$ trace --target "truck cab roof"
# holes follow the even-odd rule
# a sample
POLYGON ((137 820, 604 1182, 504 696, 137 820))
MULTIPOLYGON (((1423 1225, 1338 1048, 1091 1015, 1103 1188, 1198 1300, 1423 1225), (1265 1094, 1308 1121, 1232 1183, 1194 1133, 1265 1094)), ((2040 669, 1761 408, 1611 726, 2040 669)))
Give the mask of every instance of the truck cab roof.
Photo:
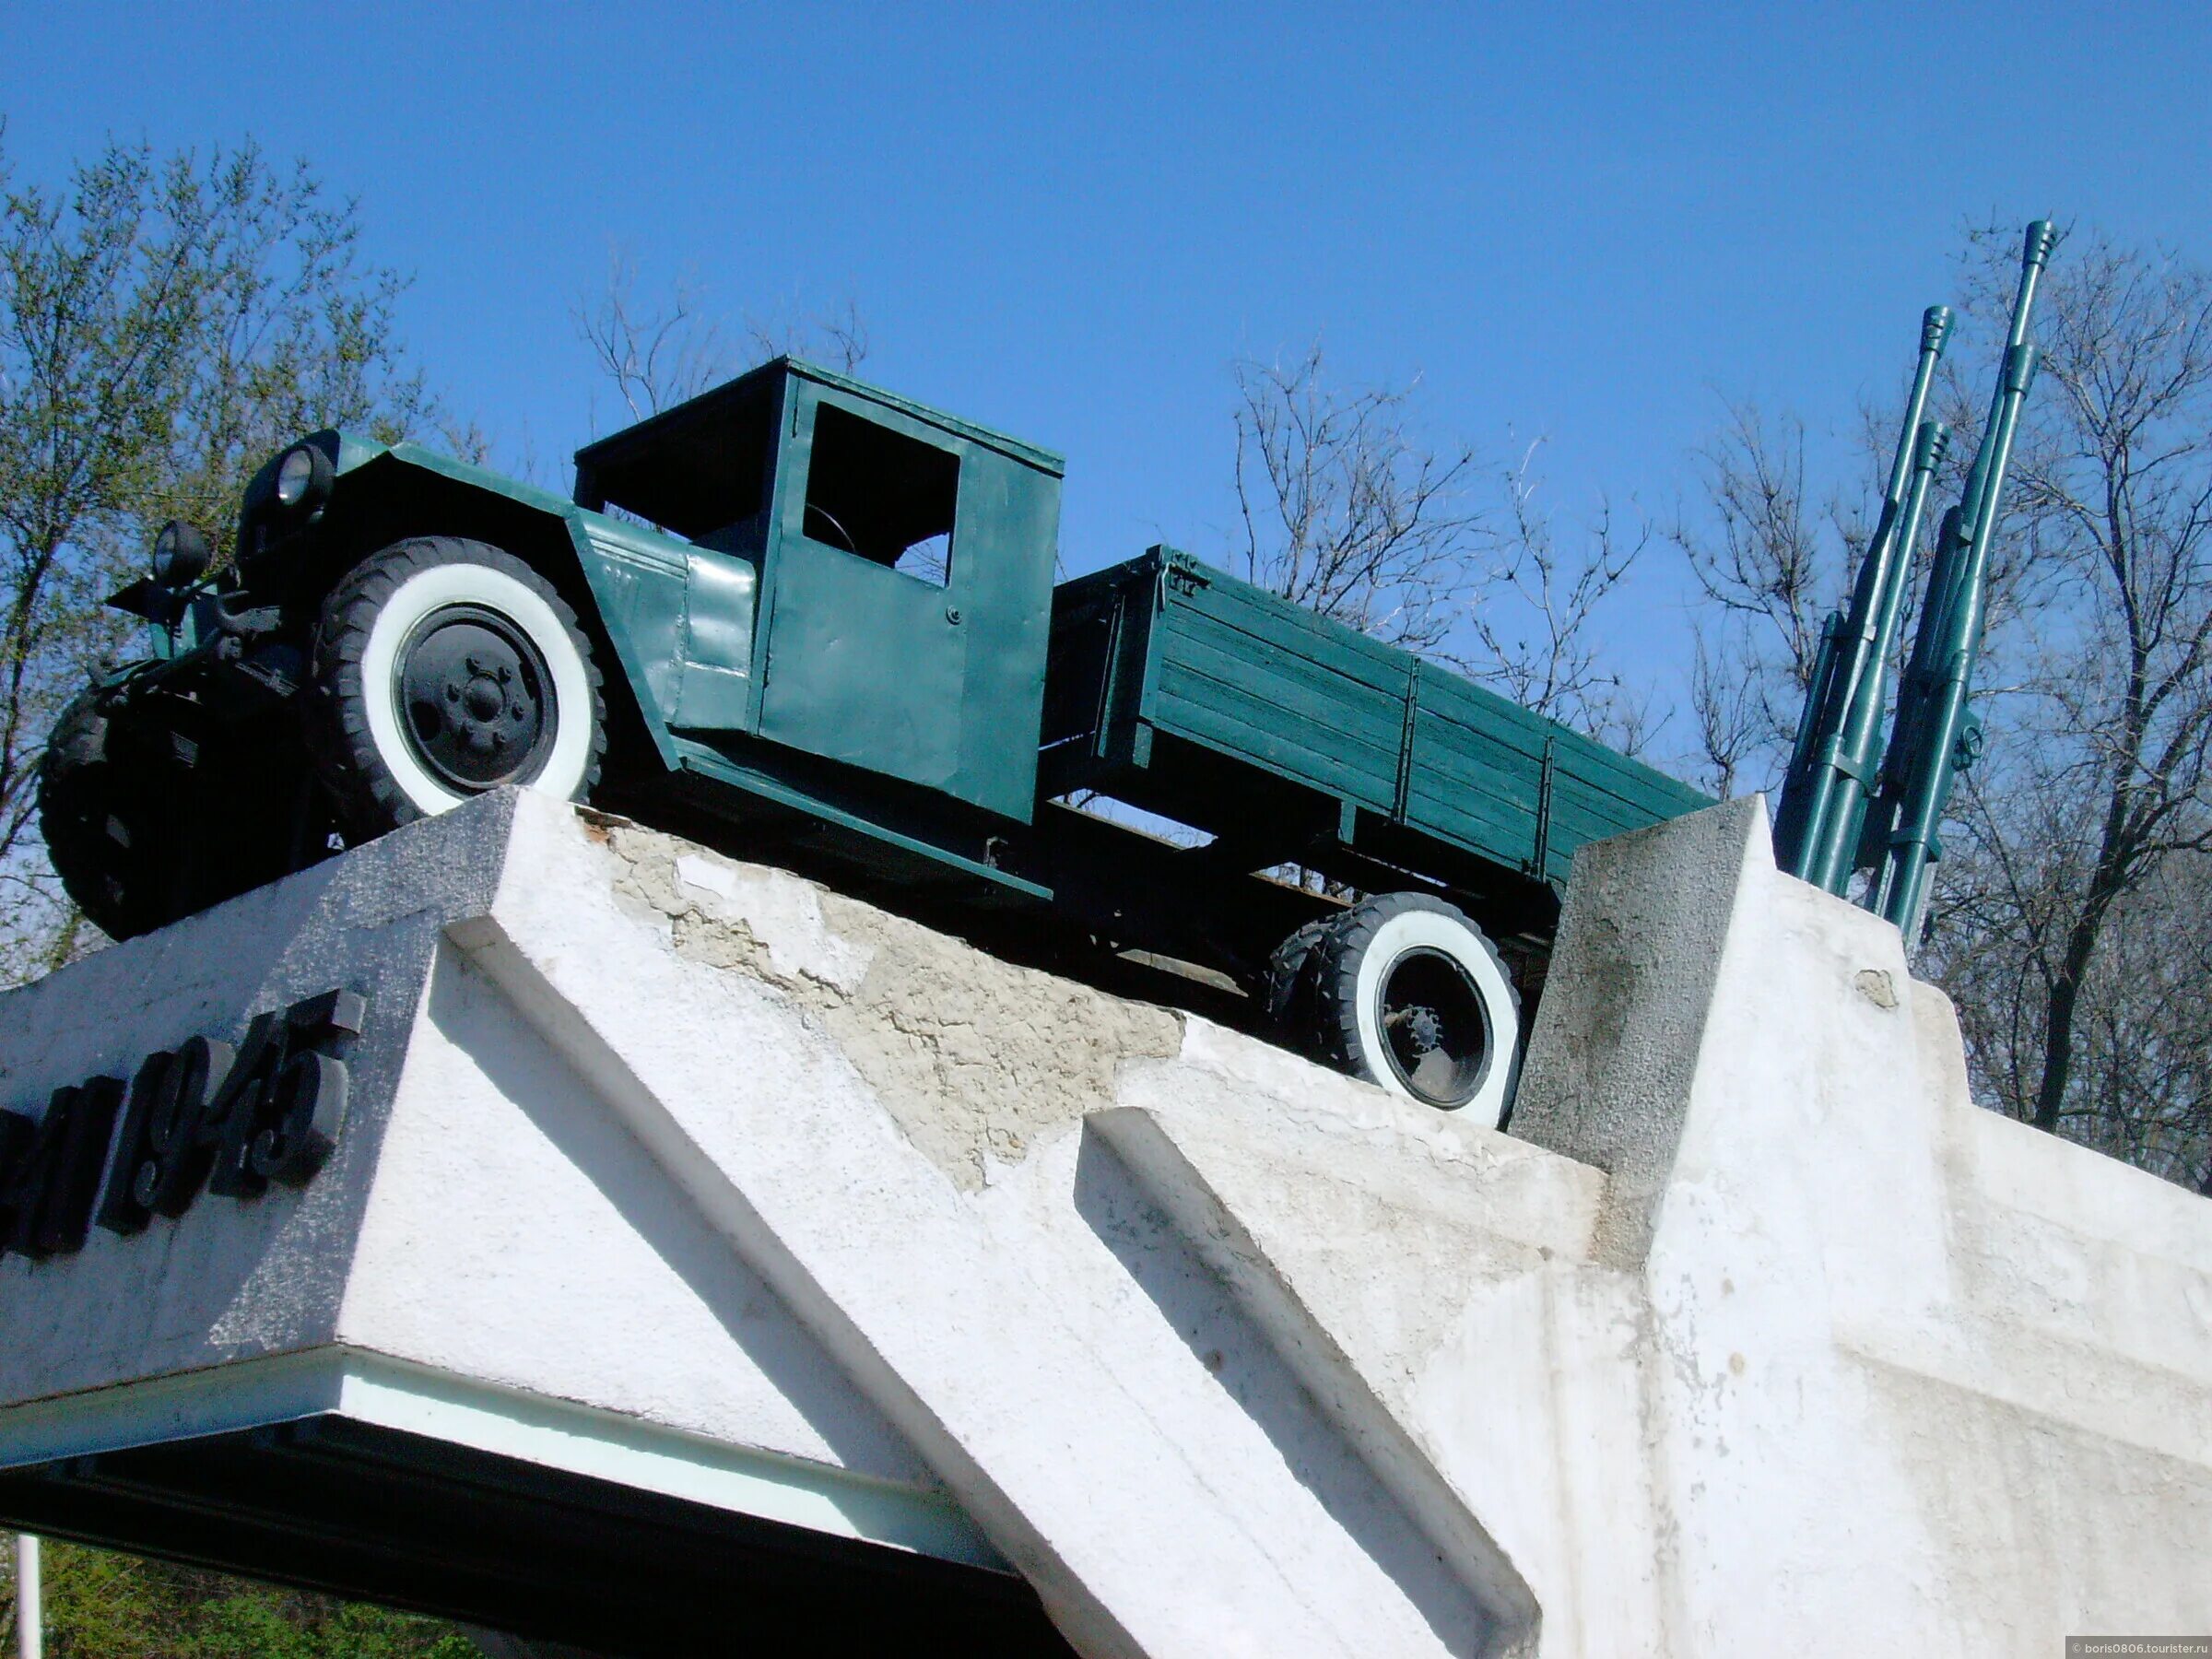
POLYGON ((576 451, 576 500, 589 509, 618 507, 694 541, 747 520, 764 509, 772 481, 776 429, 794 380, 830 388, 938 432, 985 448, 1055 479, 1065 475, 1065 459, 1057 453, 796 358, 784 356, 576 451))

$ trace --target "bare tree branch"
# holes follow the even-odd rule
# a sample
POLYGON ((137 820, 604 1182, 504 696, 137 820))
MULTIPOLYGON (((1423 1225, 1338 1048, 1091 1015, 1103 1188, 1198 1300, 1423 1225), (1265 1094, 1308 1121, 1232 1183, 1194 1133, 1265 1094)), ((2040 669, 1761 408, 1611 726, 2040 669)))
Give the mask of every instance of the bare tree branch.
POLYGON ((1562 548, 1551 514, 1540 504, 1535 443, 1500 478, 1502 510, 1476 500, 1486 468, 1471 444, 1433 447, 1418 432, 1413 405, 1418 386, 1347 387, 1332 380, 1318 343, 1294 362, 1236 364, 1234 485, 1241 533, 1234 558, 1255 583, 1385 641, 1434 658, 1560 722, 1634 749, 1655 729, 1649 700, 1605 667, 1595 623, 1651 538, 1646 526, 1624 535, 1603 500, 1572 551, 1562 548))
POLYGON ((584 297, 571 312, 579 337, 590 351, 599 373, 611 382, 632 422, 697 395, 758 362, 786 355, 814 358, 847 374, 855 371, 869 353, 868 335, 855 301, 849 298, 815 314, 788 314, 769 323, 747 316, 741 344, 731 341, 719 322, 706 312, 701 287, 689 277, 678 277, 659 300, 641 300, 638 293, 638 269, 620 249, 612 251, 605 287, 584 297))
POLYGON ((1487 539, 1482 514, 1465 501, 1477 463, 1472 449, 1431 450, 1415 436, 1408 418, 1412 387, 1350 390, 1329 381, 1319 344, 1290 364, 1241 360, 1233 370, 1239 397, 1233 479, 1243 535, 1240 554, 1246 576, 1255 583, 1381 640, 1418 651, 1434 650, 1449 637, 1474 592, 1487 539))
POLYGON ((1601 499, 1574 555, 1561 553, 1552 516, 1539 502, 1538 441, 1526 445, 1517 465, 1500 477, 1506 514, 1469 618, 1477 654, 1455 659, 1455 665, 1535 712, 1606 740, 1628 754, 1640 753, 1656 731, 1650 690, 1636 690, 1607 660, 1594 624, 1653 538, 1649 524, 1639 524, 1630 535, 1617 531, 1610 502, 1601 499))

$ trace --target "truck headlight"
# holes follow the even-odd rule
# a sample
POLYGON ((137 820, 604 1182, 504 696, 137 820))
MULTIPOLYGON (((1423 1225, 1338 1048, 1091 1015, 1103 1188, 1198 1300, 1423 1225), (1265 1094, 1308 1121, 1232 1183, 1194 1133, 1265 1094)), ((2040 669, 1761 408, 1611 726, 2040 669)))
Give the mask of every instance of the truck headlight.
POLYGON ((275 483, 275 495, 279 505, 290 512, 305 511, 320 504, 327 495, 335 473, 330 462, 319 448, 302 443, 287 452, 280 460, 275 483))
POLYGON ((192 525, 177 519, 167 522, 155 538, 150 562, 152 580, 157 585, 172 590, 186 588, 205 574, 211 561, 211 550, 206 535, 192 525))

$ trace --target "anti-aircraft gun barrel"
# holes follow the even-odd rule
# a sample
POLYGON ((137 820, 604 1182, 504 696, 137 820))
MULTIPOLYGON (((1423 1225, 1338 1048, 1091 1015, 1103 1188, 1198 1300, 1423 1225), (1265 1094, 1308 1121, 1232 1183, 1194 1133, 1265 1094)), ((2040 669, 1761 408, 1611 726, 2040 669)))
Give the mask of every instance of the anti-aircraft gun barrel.
MULTIPOLYGON (((1930 631, 1926 619, 1947 616, 1958 605, 1962 563, 1977 525, 1989 516, 1984 510, 1994 483, 2002 483, 2002 465, 1993 466, 1994 437, 2006 397, 2006 376, 2001 372, 1981 441, 1953 520, 1947 517, 1923 607, 1923 625, 1917 634, 1907 682, 1931 675, 1939 668, 1942 631, 1930 631)), ((2056 237, 2050 221, 2037 220, 2029 227, 2004 359, 2008 366, 2013 353, 2026 344, 2036 288, 2056 237)))
POLYGON ((1962 499, 1946 516, 1898 709, 1880 799, 1868 823, 1864 852, 1878 855, 1878 873, 1868 903, 1912 937, 1925 894, 1926 865, 1941 853, 1936 836, 1958 773, 1974 759, 1978 726, 1967 704, 1984 620, 1987 562, 2020 409, 2034 374, 2038 355, 2027 337, 2038 282, 2056 238, 2052 224, 2041 219, 2029 227, 2001 375, 1962 499))
POLYGON ((1841 894, 1852 873, 1864 819, 1877 780, 1880 720, 1885 710, 1884 681, 1930 490, 1948 447, 1950 429, 1941 420, 1924 420, 1919 425, 1913 448, 1912 485, 1869 629, 1853 636, 1862 653, 1863 679, 1849 700, 1832 764, 1836 776, 1849 779, 1851 786, 1830 798, 1828 813, 1810 834, 1806 878, 1826 890, 1841 894))
MULTIPOLYGON (((1881 712, 1883 665, 1903 591, 1909 582, 1924 486, 1908 511, 1908 494, 1924 474, 1916 465, 1930 440, 1923 420, 1934 377, 1953 321, 1949 308, 1938 304, 1924 312, 1919 357, 1877 526, 1858 573, 1848 617, 1831 615, 1824 627, 1822 647, 1788 771, 1775 831, 1779 860, 1785 870, 1831 889, 1834 878, 1829 871, 1840 825, 1855 822, 1867 792, 1872 733, 1881 712), (1865 728, 1854 748, 1850 739, 1865 728)), ((1948 431, 1934 441, 1938 459, 1948 431)))

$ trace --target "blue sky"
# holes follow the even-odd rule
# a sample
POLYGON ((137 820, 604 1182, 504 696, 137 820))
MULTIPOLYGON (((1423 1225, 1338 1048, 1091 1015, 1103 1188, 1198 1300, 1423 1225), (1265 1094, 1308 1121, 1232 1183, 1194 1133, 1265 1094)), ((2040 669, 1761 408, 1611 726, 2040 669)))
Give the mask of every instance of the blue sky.
MULTIPOLYGON (((1072 570, 1112 562, 1159 538, 1218 553, 1227 534, 1231 359, 1295 352, 1318 335, 1347 378, 1421 378, 1424 416, 1438 436, 1547 438, 1547 489, 1570 515, 1596 500, 1670 506, 1725 397, 1755 397, 1841 433, 1906 371, 1923 305, 1949 296, 1962 221, 2057 215, 2212 257, 2212 7, 2168 6, 1602 7, 507 6, 10 6, 0 9, 0 103, 18 178, 50 179, 112 134, 171 147, 258 138, 360 198, 371 257, 413 274, 403 331, 450 401, 554 479, 607 406, 571 318, 618 245, 640 265, 644 290, 688 275, 734 320, 857 300, 873 339, 867 376, 1067 453, 1065 547, 1072 570)), ((1678 585, 1656 564, 1613 627, 1623 659, 1658 673, 1678 585)))

